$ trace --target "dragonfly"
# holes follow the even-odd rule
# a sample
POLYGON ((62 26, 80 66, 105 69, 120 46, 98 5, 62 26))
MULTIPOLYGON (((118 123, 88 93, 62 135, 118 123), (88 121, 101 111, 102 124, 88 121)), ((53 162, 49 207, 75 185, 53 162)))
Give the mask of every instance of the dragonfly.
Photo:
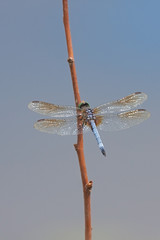
POLYGON ((83 101, 77 107, 71 106, 62 106, 44 102, 42 101, 34 101, 30 102, 28 106, 30 110, 35 112, 41 114, 51 117, 52 118, 38 120, 34 125, 35 129, 43 132, 61 135, 74 135, 82 133, 81 128, 84 133, 90 130, 92 131, 97 141, 99 148, 104 156, 106 156, 106 152, 103 143, 99 134, 98 129, 105 131, 113 131, 125 129, 129 128, 142 122, 150 117, 150 113, 144 109, 133 109, 141 104, 147 99, 147 95, 142 92, 136 92, 121 99, 111 102, 106 103, 92 109, 87 102, 83 101), (77 118, 81 124, 77 128, 77 118))

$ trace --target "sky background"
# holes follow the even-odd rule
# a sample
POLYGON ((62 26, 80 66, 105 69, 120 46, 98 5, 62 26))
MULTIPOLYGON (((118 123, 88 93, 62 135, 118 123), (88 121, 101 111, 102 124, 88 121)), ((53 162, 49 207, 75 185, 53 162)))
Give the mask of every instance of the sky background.
MULTIPOLYGON (((67 61, 67 51, 62 16, 62 1, 40 0, 0 0, 0 107, 1 111, 0 126, 0 240, 51 240, 55 239, 76 240, 84 239, 84 221, 82 188, 78 161, 73 145, 76 141, 76 136, 64 136, 50 135, 36 131, 33 127, 34 121, 44 117, 30 111, 27 107, 28 103, 33 100, 41 100, 61 105, 74 105, 74 99, 69 69, 67 61)), ((92 0, 70 1, 69 3, 71 31, 81 99, 88 101, 92 107, 121 98, 137 91, 142 91, 148 94, 148 99, 142 107, 151 112, 151 117, 142 124, 127 130, 113 133, 99 132, 107 152, 107 158, 103 157, 98 148, 92 132, 84 136, 84 148, 89 180, 93 180, 92 201, 92 216, 93 240, 99 239, 110 240, 160 240, 160 193, 159 189, 160 181, 160 159, 159 155, 160 133, 160 102, 159 98, 160 86, 160 33, 159 29, 160 17, 160 1, 138 0, 104 0, 98 1, 92 0)))

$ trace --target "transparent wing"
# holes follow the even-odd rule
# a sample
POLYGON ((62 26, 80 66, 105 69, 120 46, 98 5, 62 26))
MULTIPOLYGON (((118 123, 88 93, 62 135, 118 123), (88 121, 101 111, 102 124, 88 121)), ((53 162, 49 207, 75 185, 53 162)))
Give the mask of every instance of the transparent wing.
POLYGON ((72 117, 74 118, 58 119, 41 119, 37 121, 34 125, 35 128, 40 131, 53 134, 64 135, 76 135, 77 133, 77 122, 76 118, 72 117))
POLYGON ((67 117, 76 116, 76 107, 70 106, 63 106, 55 105, 53 104, 40 101, 31 101, 33 102, 29 103, 28 108, 33 111, 38 113, 52 117, 67 117))
POLYGON ((140 92, 136 92, 119 100, 107 103, 93 109, 94 114, 99 114, 112 113, 116 113, 126 111, 128 111, 136 107, 141 104, 147 99, 147 95, 144 93, 140 92))
MULTIPOLYGON (((53 134, 64 135, 75 135, 81 132, 77 128, 77 118, 75 117, 70 118, 62 119, 41 119, 37 121, 34 125, 35 128, 40 131, 53 134)), ((84 125, 83 132, 87 132, 89 129, 89 127, 84 125)))
POLYGON ((101 122, 98 126, 98 127, 100 130, 109 131, 113 131, 125 129, 129 128, 142 122, 148 118, 150 117, 150 113, 144 109, 137 109, 132 111, 115 114, 110 113, 103 116, 100 116, 101 120, 101 122))
POLYGON ((86 133, 91 130, 89 126, 88 125, 84 125, 83 128, 83 133, 86 133))

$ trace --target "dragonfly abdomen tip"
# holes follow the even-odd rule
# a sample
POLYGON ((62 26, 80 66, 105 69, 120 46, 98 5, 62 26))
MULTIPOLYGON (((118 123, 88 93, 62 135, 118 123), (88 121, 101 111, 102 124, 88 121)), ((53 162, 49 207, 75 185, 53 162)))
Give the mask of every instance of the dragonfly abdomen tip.
POLYGON ((100 149, 103 155, 106 157, 106 152, 104 148, 105 147, 101 147, 100 149))

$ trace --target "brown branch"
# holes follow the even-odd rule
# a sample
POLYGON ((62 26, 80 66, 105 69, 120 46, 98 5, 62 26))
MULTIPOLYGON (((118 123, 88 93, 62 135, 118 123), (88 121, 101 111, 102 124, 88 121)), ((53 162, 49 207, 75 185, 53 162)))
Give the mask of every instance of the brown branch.
MULTIPOLYGON (((92 236, 91 231, 91 197, 92 181, 88 181, 87 171, 86 166, 84 154, 83 145, 83 134, 78 134, 77 139, 77 144, 74 145, 78 156, 80 169, 82 181, 84 197, 84 204, 85 224, 85 240, 91 240, 92 236)), ((81 102, 80 97, 76 72, 74 57, 73 52, 71 35, 69 23, 68 4, 68 0, 62 0, 63 4, 63 19, 66 37, 68 53, 68 59, 71 75, 73 88, 75 100, 76 107, 78 107, 79 103, 81 102)), ((77 119, 77 128, 80 124, 79 119, 77 119)))

